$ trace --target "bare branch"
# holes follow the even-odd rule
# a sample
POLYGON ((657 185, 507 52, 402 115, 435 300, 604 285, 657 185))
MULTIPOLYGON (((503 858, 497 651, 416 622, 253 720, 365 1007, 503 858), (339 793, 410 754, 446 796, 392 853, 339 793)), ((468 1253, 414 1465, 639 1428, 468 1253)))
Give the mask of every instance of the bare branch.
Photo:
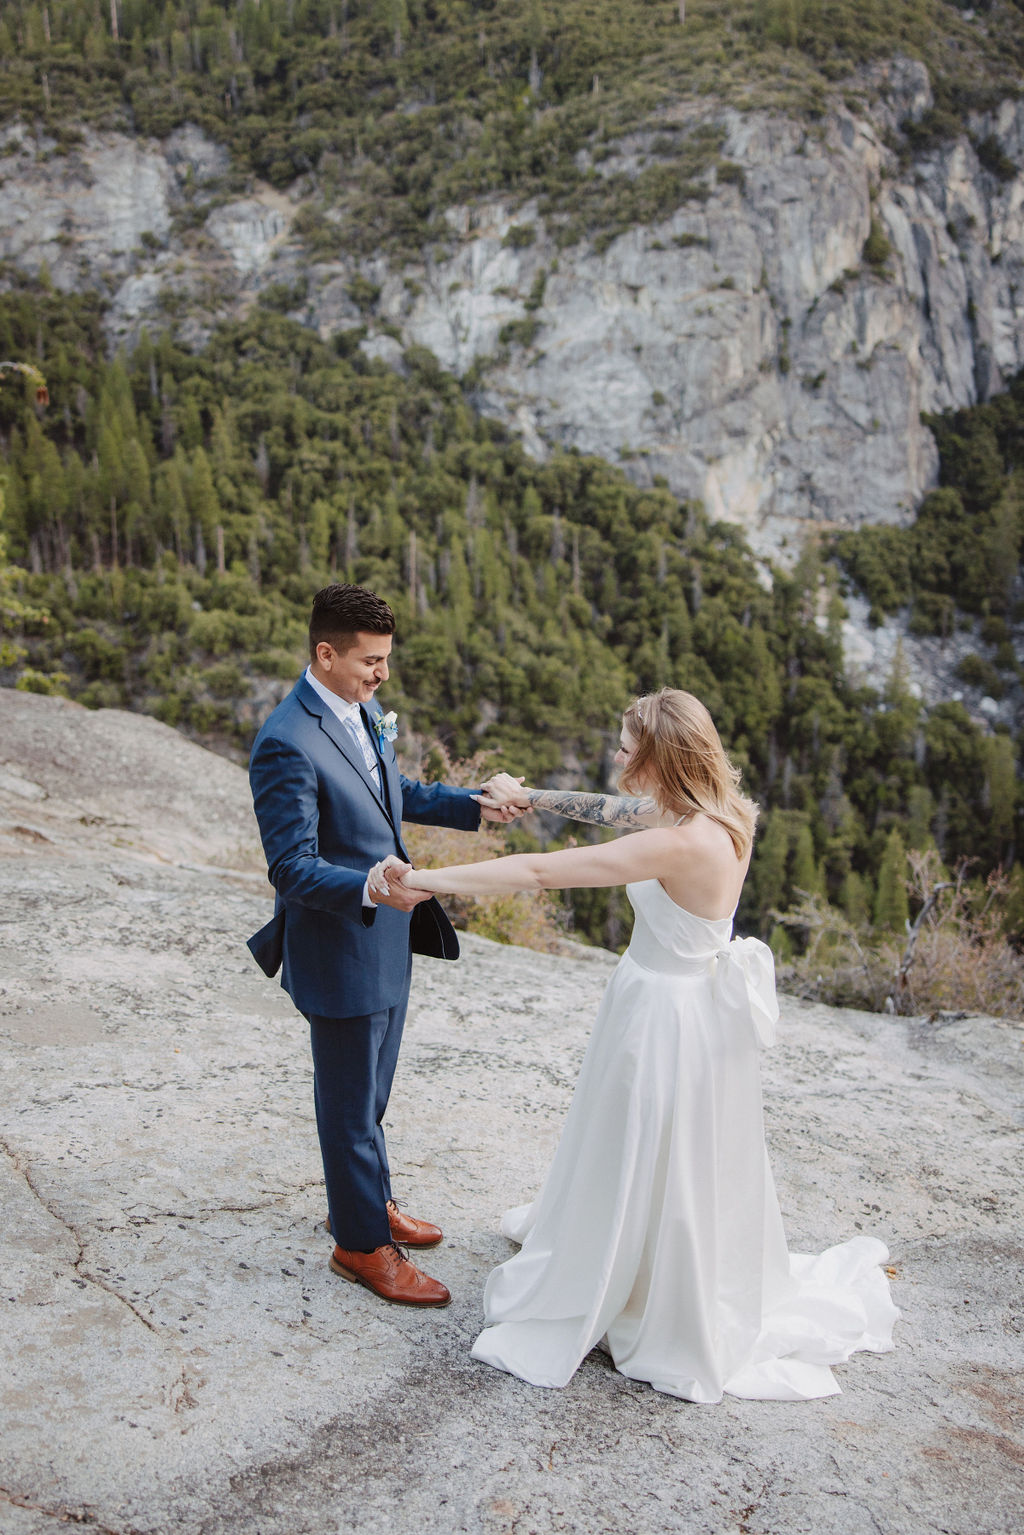
POLYGON ((908 940, 895 976, 893 990, 886 999, 886 1011, 903 1012, 906 996, 909 988, 908 977, 921 931, 926 921, 938 902, 941 895, 944 891, 958 888, 958 883, 951 881, 941 881, 933 886, 913 923, 908 925, 908 940))

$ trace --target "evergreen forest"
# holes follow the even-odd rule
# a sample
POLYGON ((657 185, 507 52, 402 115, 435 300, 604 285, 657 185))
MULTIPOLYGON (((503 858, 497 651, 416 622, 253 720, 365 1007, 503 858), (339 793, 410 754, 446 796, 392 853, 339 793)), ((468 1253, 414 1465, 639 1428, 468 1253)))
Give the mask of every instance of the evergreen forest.
MULTIPOLYGON (((845 679, 840 639, 844 587, 859 585, 880 614, 903 607, 917 630, 941 635, 964 623, 983 637, 971 684, 994 694, 1021 681, 1010 632, 1020 617, 1024 379, 992 403, 936 421, 943 480, 907 530, 868 528, 807 549, 793 570, 766 579, 738 531, 677 500, 663 484, 641 490, 604 461, 568 452, 534 463, 506 430, 478 415, 428 352, 411 348, 396 371, 362 354, 359 329, 324 342, 277 310, 272 289, 244 320, 221 324, 200 355, 184 350, 169 332, 108 358, 98 296, 69 296, 7 270, 0 295, 0 357, 31 359, 46 374, 51 404, 40 405, 32 380, 9 379, 0 393, 0 431, 5 450, 0 681, 23 688, 65 692, 89 705, 140 708, 208 743, 244 753, 270 700, 300 671, 310 594, 330 579, 355 579, 389 597, 399 618, 395 671, 386 696, 409 743, 435 738, 456 759, 478 754, 535 782, 606 788, 620 710, 631 693, 671 684, 705 698, 765 815, 739 920, 787 954, 795 938, 774 916, 811 897, 865 931, 900 933, 908 911, 903 877, 908 852, 931 853, 950 870, 966 857, 978 890, 996 869, 1012 876, 1003 925, 1017 942, 1024 931, 1017 740, 978 727, 960 701, 922 708, 899 662, 871 688, 845 679)), ((615 946, 625 937, 622 893, 595 891, 573 897, 575 932, 615 946)))

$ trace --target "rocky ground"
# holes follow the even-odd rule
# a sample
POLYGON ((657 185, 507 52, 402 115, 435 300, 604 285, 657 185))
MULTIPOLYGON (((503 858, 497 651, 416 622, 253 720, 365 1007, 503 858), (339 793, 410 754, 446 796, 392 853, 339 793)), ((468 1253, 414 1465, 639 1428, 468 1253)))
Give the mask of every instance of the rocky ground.
POLYGON ((421 960, 388 1131, 400 1196, 448 1232, 429 1265, 455 1292, 451 1309, 425 1315, 390 1308, 329 1274, 304 1025, 242 947, 269 908, 242 772, 151 720, 0 690, 0 1033, 3 1043, 0 1422, 3 1440, 0 1528, 8 1535, 43 1535, 63 1523, 114 1535, 498 1532, 685 1532, 689 1535, 986 1535, 1018 1529, 1024 1489, 1020 1025, 988 1019, 896 1020, 784 1001, 780 1043, 765 1061, 770 1142, 792 1246, 811 1250, 865 1229, 889 1243, 901 1320, 894 1354, 857 1357, 839 1372, 844 1394, 819 1403, 686 1405, 616 1375, 602 1354, 589 1358, 565 1392, 540 1391, 469 1360, 484 1277, 509 1249, 496 1230, 500 1211, 534 1188, 554 1143, 610 957, 535 955, 470 938, 458 966, 421 960))

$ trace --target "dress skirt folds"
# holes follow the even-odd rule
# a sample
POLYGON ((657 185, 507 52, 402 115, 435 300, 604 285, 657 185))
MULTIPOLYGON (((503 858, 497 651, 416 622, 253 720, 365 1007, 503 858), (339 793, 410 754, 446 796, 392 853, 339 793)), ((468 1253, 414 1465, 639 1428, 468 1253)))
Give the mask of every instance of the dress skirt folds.
POLYGON ((486 1326, 474 1345, 473 1356, 539 1386, 563 1387, 592 1347, 605 1346, 619 1371, 671 1395, 702 1403, 717 1402, 725 1392, 744 1398, 801 1400, 839 1392, 830 1367, 859 1350, 888 1351, 897 1314, 882 1267, 889 1255, 881 1242, 862 1235, 813 1257, 789 1254, 764 1141, 759 1063, 760 1048, 773 1043, 777 1010, 771 952, 755 939, 730 940, 732 920, 707 921, 678 908, 656 880, 627 887, 636 915, 633 937, 606 990, 555 1158, 536 1202, 507 1212, 501 1227, 522 1249, 492 1273, 485 1289, 486 1326))

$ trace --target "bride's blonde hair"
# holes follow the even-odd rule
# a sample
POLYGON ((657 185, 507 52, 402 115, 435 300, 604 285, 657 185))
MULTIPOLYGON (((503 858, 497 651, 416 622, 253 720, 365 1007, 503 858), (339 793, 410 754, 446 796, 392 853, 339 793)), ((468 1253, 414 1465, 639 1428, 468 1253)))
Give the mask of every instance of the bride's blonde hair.
POLYGON ((637 746, 620 779, 620 786, 629 793, 650 792, 663 810, 682 816, 700 812, 722 825, 732 839, 738 857, 743 858, 751 846, 759 808, 739 790, 741 773, 729 760, 708 710, 692 693, 665 687, 660 692, 635 699, 623 714, 623 724, 637 746))

